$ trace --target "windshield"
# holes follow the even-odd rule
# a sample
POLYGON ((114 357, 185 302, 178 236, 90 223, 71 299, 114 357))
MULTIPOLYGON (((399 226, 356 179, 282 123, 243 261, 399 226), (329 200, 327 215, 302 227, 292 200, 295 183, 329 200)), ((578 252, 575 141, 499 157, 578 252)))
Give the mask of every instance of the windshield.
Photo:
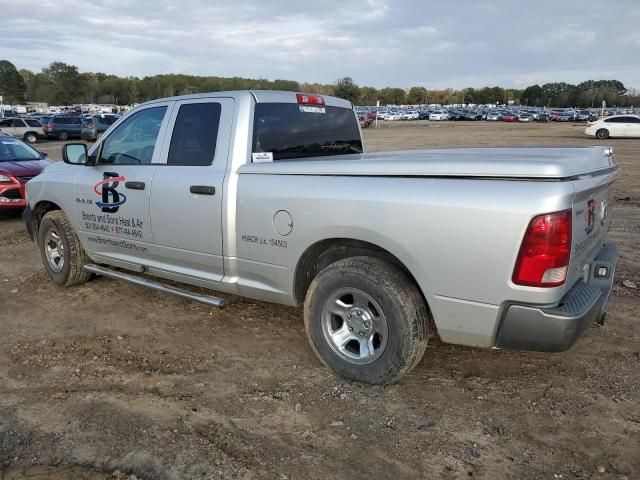
POLYGON ((290 103, 259 103, 255 105, 253 143, 253 153, 271 153, 274 160, 283 160, 297 158, 361 153, 363 149, 357 119, 352 109, 329 106, 308 106, 290 103))
POLYGON ((28 161, 41 160, 43 156, 36 150, 16 139, 11 137, 6 137, 0 136, 0 162, 17 161, 28 161))

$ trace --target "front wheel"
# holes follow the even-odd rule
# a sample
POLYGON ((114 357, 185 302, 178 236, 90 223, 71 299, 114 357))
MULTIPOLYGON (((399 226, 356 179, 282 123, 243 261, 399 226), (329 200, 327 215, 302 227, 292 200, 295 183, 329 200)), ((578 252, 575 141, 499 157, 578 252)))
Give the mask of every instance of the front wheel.
POLYGON ((38 138, 36 134, 31 132, 26 134, 25 133, 24 140, 27 142, 31 144, 33 144, 37 142, 38 138))
POLYGON ((605 139, 609 138, 609 131, 606 129, 599 129, 596 133, 596 137, 599 139, 605 139))
POLYGON ((46 214, 41 221, 38 232, 38 244, 45 269, 50 278, 59 285, 70 286, 86 282, 92 274, 84 269, 84 264, 91 263, 75 232, 71 223, 65 214, 60 209, 46 214))
POLYGON ((344 377, 371 384, 386 384, 396 381, 418 364, 424 353, 428 338, 428 311, 420 292, 406 274, 393 265, 378 258, 366 257, 352 257, 333 263, 320 272, 312 282, 307 293, 304 310, 305 326, 312 348, 323 363, 344 377))
POLYGON ((63 141, 64 141, 68 140, 69 136, 67 132, 65 131, 63 131, 58 133, 58 140, 63 141))

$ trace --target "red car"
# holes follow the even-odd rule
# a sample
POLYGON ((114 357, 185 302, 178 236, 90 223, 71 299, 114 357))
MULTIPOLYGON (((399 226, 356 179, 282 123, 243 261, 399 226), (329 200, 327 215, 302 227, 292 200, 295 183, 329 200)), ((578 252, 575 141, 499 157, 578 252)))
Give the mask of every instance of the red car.
POLYGON ((30 179, 39 174, 49 163, 44 154, 12 136, 0 134, 0 211, 8 209, 24 209, 26 205, 25 192, 25 185, 30 179))
POLYGON ((504 113, 502 116, 502 120, 505 122, 514 122, 518 121, 518 116, 514 113, 504 113))

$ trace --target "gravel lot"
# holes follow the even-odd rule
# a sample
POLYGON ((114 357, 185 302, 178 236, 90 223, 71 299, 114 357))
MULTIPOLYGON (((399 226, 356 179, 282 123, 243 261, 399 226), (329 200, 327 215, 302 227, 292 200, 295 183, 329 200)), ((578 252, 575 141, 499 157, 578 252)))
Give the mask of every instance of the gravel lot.
MULTIPOLYGON (((65 291, 46 279, 35 245, 29 241, 18 214, 0 218, 0 479, 93 479, 271 478, 280 479, 333 478, 566 478, 640 478, 640 290, 622 286, 625 279, 640 285, 640 140, 610 140, 624 169, 617 187, 611 238, 620 246, 622 257, 606 326, 591 329, 575 348, 561 355, 479 350, 431 342, 421 364, 399 384, 387 387, 371 387, 344 381, 321 366, 306 342, 301 310, 227 296, 230 306, 223 311, 104 278, 65 291)), ((570 124, 536 124, 399 122, 364 131, 369 151, 452 146, 582 146, 599 143, 582 136, 583 127, 570 124)), ((38 144, 52 159, 60 158, 60 142, 38 144)))

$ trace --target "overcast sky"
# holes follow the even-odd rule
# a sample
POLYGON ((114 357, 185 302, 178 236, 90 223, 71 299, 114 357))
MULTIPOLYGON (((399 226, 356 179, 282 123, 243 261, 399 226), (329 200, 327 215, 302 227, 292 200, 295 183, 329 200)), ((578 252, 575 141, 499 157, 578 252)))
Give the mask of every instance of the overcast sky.
POLYGON ((408 87, 418 85, 433 88, 495 85, 518 87, 553 81, 578 82, 589 79, 618 79, 628 87, 640 87, 640 0, 318 0, 134 0, 80 1, 61 0, 1 0, 0 57, 11 61, 19 68, 39 69, 55 60, 77 65, 80 70, 139 76, 167 73, 248 77, 330 83, 343 76, 351 76, 359 85, 408 87))

